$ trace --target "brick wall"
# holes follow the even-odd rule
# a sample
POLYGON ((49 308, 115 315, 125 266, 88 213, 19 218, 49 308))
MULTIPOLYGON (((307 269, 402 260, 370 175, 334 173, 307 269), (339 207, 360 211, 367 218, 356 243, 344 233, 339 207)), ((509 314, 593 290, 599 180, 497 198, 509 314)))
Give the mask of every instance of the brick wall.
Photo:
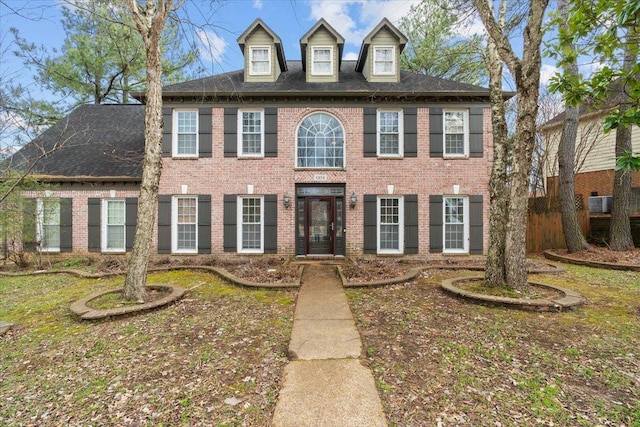
MULTIPOLYGON (((612 169, 600 171, 580 173, 575 175, 575 194, 581 194, 585 203, 587 203, 590 196, 595 192, 600 196, 605 196, 612 195, 613 191, 613 186, 615 171, 612 169)), ((547 180, 547 192, 549 196, 557 195, 558 177, 549 177, 547 180)), ((640 187, 640 173, 637 172, 632 175, 632 187, 640 187)))

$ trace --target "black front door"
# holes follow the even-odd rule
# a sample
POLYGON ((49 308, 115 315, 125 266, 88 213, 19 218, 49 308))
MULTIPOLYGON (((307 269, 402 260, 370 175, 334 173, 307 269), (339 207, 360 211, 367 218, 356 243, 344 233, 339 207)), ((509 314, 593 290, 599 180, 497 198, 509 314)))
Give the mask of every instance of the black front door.
POLYGON ((307 253, 314 255, 332 255, 334 252, 334 212, 335 198, 331 197, 306 197, 307 227, 307 253))

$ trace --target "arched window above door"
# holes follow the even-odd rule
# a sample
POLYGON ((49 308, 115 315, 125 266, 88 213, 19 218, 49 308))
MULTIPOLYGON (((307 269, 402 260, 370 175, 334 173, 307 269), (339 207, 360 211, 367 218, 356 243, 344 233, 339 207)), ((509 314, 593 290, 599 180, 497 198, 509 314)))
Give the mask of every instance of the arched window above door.
POLYGON ((314 113, 304 118, 300 124, 297 132, 296 153, 296 166, 300 168, 344 168, 344 129, 340 122, 334 117, 326 113, 314 113))

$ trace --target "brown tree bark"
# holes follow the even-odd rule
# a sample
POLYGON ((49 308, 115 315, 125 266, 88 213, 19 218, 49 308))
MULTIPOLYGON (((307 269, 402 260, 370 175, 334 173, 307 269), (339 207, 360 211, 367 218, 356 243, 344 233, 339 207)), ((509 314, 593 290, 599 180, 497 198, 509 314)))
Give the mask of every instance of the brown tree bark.
POLYGON ((153 1, 147 0, 144 6, 139 6, 137 0, 128 0, 127 4, 132 14, 138 31, 141 35, 145 46, 147 75, 146 80, 145 139, 145 151, 143 161, 143 171, 138 202, 138 211, 137 224, 134 245, 129 264, 123 292, 126 300, 144 302, 147 298, 146 287, 147 268, 150 255, 153 232, 158 204, 158 191, 162 167, 161 147, 162 137, 162 71, 160 45, 160 37, 171 8, 173 0, 159 0, 153 1))
POLYGON ((532 153, 535 146, 535 140, 541 58, 540 49, 542 38, 542 23, 548 0, 530 0, 526 26, 523 32, 523 49, 522 60, 517 57, 506 34, 494 18, 492 3, 488 0, 473 0, 475 5, 486 28, 502 59, 507 65, 516 82, 517 102, 518 109, 514 148, 510 172, 509 191, 509 214, 506 227, 505 262, 506 283, 517 289, 527 289, 526 229, 532 153))
MULTIPOLYGON (((490 285, 499 286, 506 284, 505 255, 506 233, 506 226, 508 219, 508 193, 507 189, 508 145, 508 137, 502 86, 503 65, 494 43, 489 38, 485 59, 490 78, 489 88, 490 92, 492 118, 493 142, 494 149, 492 171, 489 183, 490 203, 489 234, 489 243, 485 273, 485 282, 490 285)), ((500 23, 503 27, 506 8, 506 0, 502 0, 500 11, 500 23)))
MULTIPOLYGON (((574 106, 567 105, 565 109, 565 117, 561 136, 558 148, 559 186, 559 197, 562 225, 568 252, 576 252, 588 249, 589 246, 579 224, 575 202, 575 184, 574 179, 576 144, 579 118, 579 109, 574 106)), ((558 6, 561 16, 565 17, 560 27, 566 27, 566 16, 567 0, 560 0, 558 6)), ((566 70, 570 75, 578 77, 578 67, 575 58, 566 70)), ((574 50, 572 45, 571 50, 574 50)))
MULTIPOLYGON (((631 171, 616 170, 614 177, 612 210, 610 226, 610 246, 612 250, 619 251, 625 251, 634 248, 634 244, 631 231, 630 218, 630 201, 632 181, 631 171)), ((632 134, 631 126, 619 126, 616 130, 616 134, 615 153, 617 159, 622 156, 627 152, 632 152, 632 142, 631 138, 632 134)), ((637 57, 634 52, 636 48, 627 43, 623 65, 624 70, 630 70, 636 65, 637 57)), ((622 114, 629 109, 629 97, 626 93, 625 89, 620 82, 613 90, 620 91, 624 96, 618 108, 622 114)), ((635 29, 630 29, 627 35, 627 40, 635 40, 635 29)))

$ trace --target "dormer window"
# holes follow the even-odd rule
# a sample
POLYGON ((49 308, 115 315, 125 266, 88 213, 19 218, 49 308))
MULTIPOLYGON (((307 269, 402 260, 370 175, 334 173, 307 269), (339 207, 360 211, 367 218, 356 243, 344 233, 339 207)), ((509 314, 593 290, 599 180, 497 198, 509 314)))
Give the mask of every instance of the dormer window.
POLYGON ((271 46, 256 46, 254 47, 250 47, 250 75, 269 75, 271 72, 271 46))
POLYGON ((392 46, 375 46, 374 49, 374 75, 395 75, 395 48, 392 46))
POLYGON ((329 46, 327 47, 312 47, 312 75, 332 75, 333 69, 333 48, 329 46))

